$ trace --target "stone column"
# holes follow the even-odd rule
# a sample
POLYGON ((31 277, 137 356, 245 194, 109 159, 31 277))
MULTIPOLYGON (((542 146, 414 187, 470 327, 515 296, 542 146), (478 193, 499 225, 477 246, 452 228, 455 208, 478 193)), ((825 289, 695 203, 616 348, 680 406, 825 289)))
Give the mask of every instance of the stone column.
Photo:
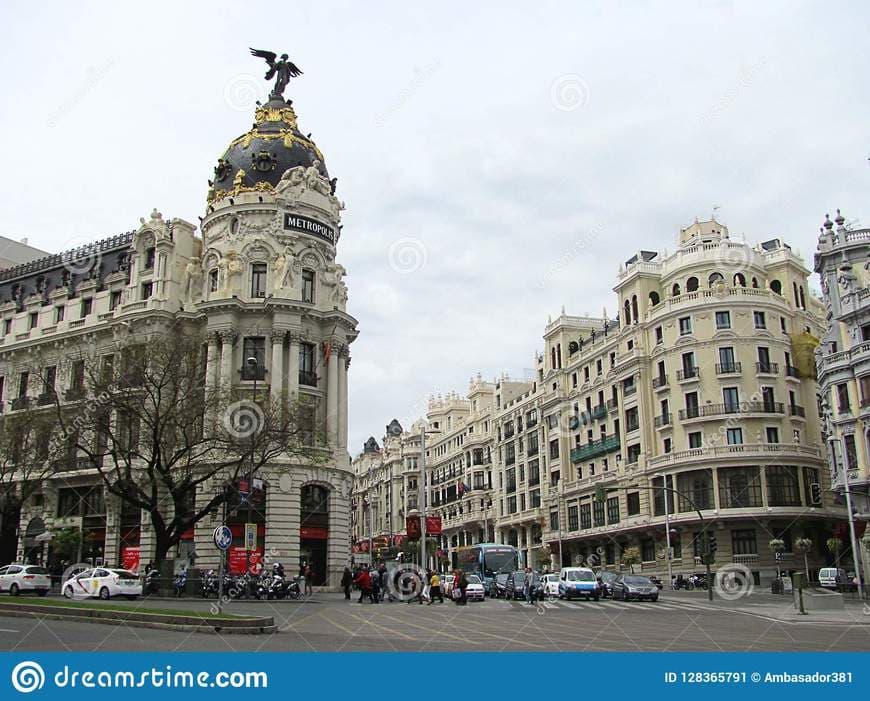
POLYGON ((222 389, 229 390, 233 384, 233 345, 238 334, 234 329, 220 331, 221 346, 220 359, 220 370, 219 383, 222 389))
POLYGON ((338 375, 339 355, 335 342, 329 341, 333 349, 329 356, 327 374, 327 412, 326 419, 327 439, 328 445, 335 447, 337 442, 338 422, 338 375))
POLYGON ((206 426, 211 426, 214 419, 214 394, 218 383, 218 379, 217 375, 220 352, 220 341, 217 333, 212 333, 208 336, 207 347, 207 352, 205 376, 206 426))
POLYGON ((288 348, 289 358, 289 367, 287 381, 287 388, 288 398, 293 399, 298 392, 299 380, 299 370, 300 366, 299 359, 299 336, 295 333, 289 333, 289 340, 288 348))
POLYGON ((270 391, 271 397, 274 402, 281 402, 283 394, 283 345, 286 331, 279 329, 273 329, 271 333, 272 353, 270 371, 269 375, 270 379, 270 391))
MULTIPOLYGON (((340 454, 341 460, 341 464, 344 464, 344 457, 347 453, 348 400, 347 389, 347 375, 350 359, 347 355, 347 349, 344 348, 338 364, 338 415, 337 448, 340 454)), ((392 479, 390 482, 390 489, 392 489, 392 479)), ((394 503, 391 498, 391 505, 394 503)))

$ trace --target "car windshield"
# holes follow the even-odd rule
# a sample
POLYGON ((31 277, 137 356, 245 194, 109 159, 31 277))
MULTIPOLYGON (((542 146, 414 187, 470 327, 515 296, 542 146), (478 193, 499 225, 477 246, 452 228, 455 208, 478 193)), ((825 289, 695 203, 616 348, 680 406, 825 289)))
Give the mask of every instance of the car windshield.
POLYGON ((650 580, 646 577, 640 576, 625 576, 623 579, 624 582, 628 584, 647 585, 651 584, 650 580))
POLYGON ((611 582, 615 580, 617 576, 616 573, 610 572, 600 572, 599 576, 603 582, 611 582))
POLYGON ((466 578, 468 583, 471 584, 480 584, 481 582, 480 578, 476 575, 467 575, 466 578))
POLYGON ((48 570, 43 567, 35 566, 30 566, 26 570, 28 574, 41 575, 47 575, 49 574, 48 570))
POLYGON ((567 574, 567 579, 570 581, 579 581, 583 582, 590 581, 595 581, 595 576, 593 572, 589 571, 569 571, 567 574))
POLYGON ((505 583, 508 577, 508 574, 501 574, 497 575, 496 580, 499 583, 505 583))

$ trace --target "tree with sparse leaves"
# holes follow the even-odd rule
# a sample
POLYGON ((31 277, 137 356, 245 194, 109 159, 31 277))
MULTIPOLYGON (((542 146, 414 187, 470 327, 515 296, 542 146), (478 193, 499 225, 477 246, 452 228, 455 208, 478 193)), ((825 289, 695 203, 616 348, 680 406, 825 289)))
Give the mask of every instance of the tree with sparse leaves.
POLYGON ((53 392, 55 429, 51 447, 54 470, 94 470, 108 494, 128 505, 147 511, 154 534, 156 562, 164 560, 186 531, 225 504, 239 499, 239 479, 252 480, 265 466, 276 463, 319 462, 325 457, 324 441, 316 432, 313 405, 303 402, 283 403, 271 400, 269 389, 263 382, 255 398, 249 388, 232 390, 206 384, 206 339, 195 333, 176 326, 146 335, 132 335, 108 352, 80 354, 67 359, 75 384, 63 397, 53 392))

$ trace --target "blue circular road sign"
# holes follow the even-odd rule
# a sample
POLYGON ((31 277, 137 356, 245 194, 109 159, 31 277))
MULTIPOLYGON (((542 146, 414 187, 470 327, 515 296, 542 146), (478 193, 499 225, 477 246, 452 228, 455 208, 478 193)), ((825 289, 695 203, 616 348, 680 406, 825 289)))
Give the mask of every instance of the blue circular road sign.
POLYGON ((213 540, 216 547, 223 551, 227 551, 232 542, 232 533, 229 527, 225 525, 222 525, 215 528, 213 534, 213 540))

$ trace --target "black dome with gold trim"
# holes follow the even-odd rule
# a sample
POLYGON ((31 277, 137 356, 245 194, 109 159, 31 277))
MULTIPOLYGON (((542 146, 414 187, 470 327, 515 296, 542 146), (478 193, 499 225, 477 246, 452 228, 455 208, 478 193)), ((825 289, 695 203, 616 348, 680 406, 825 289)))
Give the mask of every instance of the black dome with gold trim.
POLYGON ((319 161, 318 168, 322 175, 328 177, 323 155, 311 139, 299 131, 295 113, 290 103, 277 99, 273 99, 264 105, 258 106, 255 113, 255 123, 250 131, 231 142, 215 168, 214 177, 210 182, 208 201, 212 202, 224 196, 246 191, 271 191, 278 183, 286 170, 298 166, 308 167, 319 161))

